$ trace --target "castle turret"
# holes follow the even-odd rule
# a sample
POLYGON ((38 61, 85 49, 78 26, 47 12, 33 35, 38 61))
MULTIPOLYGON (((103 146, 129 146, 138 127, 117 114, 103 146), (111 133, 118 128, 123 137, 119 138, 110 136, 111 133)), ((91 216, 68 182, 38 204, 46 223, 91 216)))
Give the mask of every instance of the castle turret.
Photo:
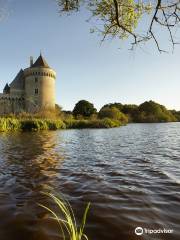
POLYGON ((8 84, 9 83, 7 83, 4 88, 3 90, 3 94, 9 94, 10 92, 10 88, 8 84))
POLYGON ((34 65, 31 57, 31 67, 24 70, 25 84, 25 107, 27 112, 31 112, 38 111, 44 109, 55 109, 55 86, 56 72, 52 69, 51 69, 41 54, 37 60, 36 59, 34 65))

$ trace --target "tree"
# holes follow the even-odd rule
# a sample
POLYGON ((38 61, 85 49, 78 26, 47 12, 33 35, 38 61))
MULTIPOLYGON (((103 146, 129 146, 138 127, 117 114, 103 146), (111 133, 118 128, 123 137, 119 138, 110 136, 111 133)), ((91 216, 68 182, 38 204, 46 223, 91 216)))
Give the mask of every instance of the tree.
POLYGON ((128 122, 138 122, 142 123, 161 122, 169 122, 180 121, 180 112, 174 110, 170 111, 165 108, 164 106, 157 103, 153 101, 146 101, 138 106, 134 104, 126 104, 124 105, 120 103, 112 103, 104 105, 101 109, 98 115, 101 118, 107 117, 113 119, 117 119, 119 114, 117 111, 118 109, 127 119, 128 117, 128 122))
POLYGON ((136 122, 170 122, 177 121, 176 117, 162 105, 159 104, 153 101, 149 101, 149 102, 146 101, 138 107, 139 113, 136 120, 138 121, 136 122))
POLYGON ((116 103, 111 103, 104 105, 101 109, 109 107, 107 108, 113 108, 114 107, 118 109, 120 111, 122 111, 123 107, 123 104, 115 102, 116 103))
POLYGON ((80 115, 84 117, 89 117, 97 112, 97 110, 95 109, 93 104, 85 100, 80 100, 75 106, 73 110, 73 114, 76 118, 79 114, 80 115))
POLYGON ((170 111, 177 120, 178 121, 180 122, 180 111, 172 110, 170 111))
POLYGON ((101 119, 107 118, 120 121, 121 122, 126 123, 128 122, 128 118, 121 112, 115 107, 104 107, 99 111, 98 116, 101 119))
POLYGON ((91 12, 93 17, 99 21, 95 21, 100 24, 93 29, 92 32, 96 31, 100 31, 103 37, 102 42, 105 38, 110 37, 112 38, 117 37, 123 39, 131 38, 132 49, 136 45, 142 42, 153 40, 157 47, 160 52, 164 51, 160 46, 157 34, 155 32, 156 27, 159 26, 164 29, 168 31, 169 37, 173 48, 176 43, 175 39, 175 35, 177 28, 180 24, 180 0, 154 0, 150 1, 144 0, 88 0, 58 0, 58 5, 61 13, 71 13, 80 10, 80 7, 83 6, 87 7, 91 12), (142 19, 147 22, 146 27, 147 28, 136 31, 139 23, 142 19))
POLYGON ((119 111, 128 116, 128 120, 129 122, 133 122, 136 120, 134 120, 138 114, 138 106, 134 104, 127 104, 124 105, 121 103, 114 102, 116 103, 112 103, 104 105, 101 109, 102 111, 105 108, 117 108, 119 111))

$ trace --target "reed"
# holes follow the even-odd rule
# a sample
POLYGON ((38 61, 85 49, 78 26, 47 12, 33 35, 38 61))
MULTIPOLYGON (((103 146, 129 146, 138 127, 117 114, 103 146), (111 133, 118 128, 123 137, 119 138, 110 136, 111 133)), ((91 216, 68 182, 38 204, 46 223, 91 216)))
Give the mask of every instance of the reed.
POLYGON ((86 120, 88 119, 77 120, 73 119, 69 120, 65 120, 66 128, 78 129, 89 128, 111 128, 118 127, 124 124, 117 120, 113 120, 108 118, 104 118, 104 119, 86 120))
POLYGON ((48 211, 52 216, 55 221, 57 221, 58 224, 63 237, 63 240, 84 240, 82 239, 88 240, 88 238, 84 233, 84 229, 86 222, 87 214, 89 210, 90 204, 91 203, 88 203, 85 209, 80 227, 77 226, 77 222, 72 208, 68 201, 61 197, 56 197, 54 194, 50 193, 42 193, 49 197, 54 201, 58 208, 58 212, 53 210, 50 208, 44 205, 40 204, 38 205, 40 206, 48 211))
POLYGON ((58 118, 54 119, 50 118, 38 118, 31 116, 17 117, 13 115, 5 117, 0 117, 0 132, 17 131, 35 131, 48 130, 69 129, 74 129, 95 128, 112 128, 121 126, 123 123, 117 120, 109 119, 110 118, 98 119, 83 119, 79 120, 75 119, 64 119, 58 118))
POLYGON ((48 130, 52 130, 65 129, 66 127, 66 126, 63 121, 59 119, 60 120, 46 119, 22 119, 21 121, 20 119, 21 125, 21 129, 24 131, 33 131, 48 130))
POLYGON ((30 118, 20 118, 6 117, 2 117, 4 118, 0 118, 0 132, 17 131, 33 131, 50 130, 65 129, 66 127, 65 123, 60 119, 48 119, 30 118))
POLYGON ((12 131, 16 131, 20 129, 21 128, 21 124, 19 120, 14 118, 0 118, 0 132, 12 131))

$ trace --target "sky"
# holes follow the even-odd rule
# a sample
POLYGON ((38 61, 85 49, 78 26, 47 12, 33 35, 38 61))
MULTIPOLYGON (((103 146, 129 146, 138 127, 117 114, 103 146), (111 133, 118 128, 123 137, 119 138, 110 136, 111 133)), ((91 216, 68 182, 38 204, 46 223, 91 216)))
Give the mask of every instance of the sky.
MULTIPOLYGON (((56 89, 56 102, 63 107, 64 110, 72 110, 74 106, 79 100, 84 99, 93 103, 98 110, 105 104, 113 102, 120 102, 124 104, 139 104, 149 100, 153 100, 165 106, 169 109, 173 109, 180 110, 180 46, 176 47, 174 52, 160 54, 155 47, 153 42, 149 43, 144 46, 133 51, 129 51, 129 46, 128 42, 121 42, 117 39, 112 41, 106 41, 102 44, 100 44, 102 36, 96 33, 91 34, 90 29, 93 24, 86 21, 90 15, 83 9, 81 13, 70 16, 60 16, 58 10, 56 0, 0 0, 0 5, 3 6, 4 12, 0 11, 0 92, 2 92, 4 85, 11 82, 21 68, 25 68, 29 66, 29 57, 33 56, 35 61, 41 51, 50 66, 57 72, 56 89)), ((166 45, 165 35, 159 31, 163 45, 166 45)))

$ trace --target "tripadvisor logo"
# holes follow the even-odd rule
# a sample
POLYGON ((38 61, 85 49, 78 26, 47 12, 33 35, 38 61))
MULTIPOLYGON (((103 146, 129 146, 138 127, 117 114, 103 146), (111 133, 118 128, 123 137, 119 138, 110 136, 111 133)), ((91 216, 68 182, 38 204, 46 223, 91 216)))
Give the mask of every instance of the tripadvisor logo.
POLYGON ((136 227, 135 229, 135 233, 136 235, 149 234, 169 234, 173 233, 173 230, 171 229, 164 229, 166 228, 162 229, 150 229, 144 228, 144 229, 141 227, 136 227))
POLYGON ((142 235, 143 233, 143 228, 141 227, 136 227, 135 232, 136 235, 142 235))

